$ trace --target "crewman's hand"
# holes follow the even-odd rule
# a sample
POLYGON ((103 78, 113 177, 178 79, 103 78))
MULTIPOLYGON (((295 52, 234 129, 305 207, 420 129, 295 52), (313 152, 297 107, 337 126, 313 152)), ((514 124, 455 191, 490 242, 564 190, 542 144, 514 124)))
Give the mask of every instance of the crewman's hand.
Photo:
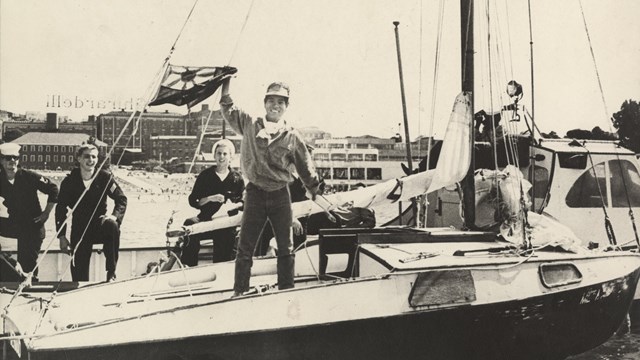
POLYGON ((43 211, 41 214, 33 219, 36 224, 43 224, 48 220, 50 213, 46 211, 43 211))
POLYGON ((295 235, 302 235, 304 230, 301 224, 297 218, 293 218, 292 220, 292 224, 293 232, 295 235))
POLYGON ((223 80, 222 84, 221 95, 228 95, 230 86, 231 75, 229 75, 223 80))
POLYGON ((68 254, 71 254, 71 250, 69 241, 68 240, 65 235, 61 235, 60 237, 59 235, 59 242, 60 250, 68 254))
POLYGON ((116 216, 112 215, 103 215, 101 216, 100 217, 101 225, 103 225, 105 221, 109 219, 114 221, 118 221, 117 220, 116 216))

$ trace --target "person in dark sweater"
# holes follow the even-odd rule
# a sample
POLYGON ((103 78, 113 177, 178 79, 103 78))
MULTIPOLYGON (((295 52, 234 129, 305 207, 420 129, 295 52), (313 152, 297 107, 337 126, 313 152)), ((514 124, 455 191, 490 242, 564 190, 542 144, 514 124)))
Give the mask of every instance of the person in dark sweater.
POLYGON ((34 271, 34 279, 37 279, 37 269, 34 270, 45 234, 45 229, 44 225, 57 201, 58 195, 58 186, 47 178, 35 172, 28 170, 19 167, 20 153, 20 145, 13 143, 0 144, 0 231, 4 237, 17 238, 18 262, 24 273, 34 271), (38 197, 38 191, 48 196, 46 208, 42 210, 38 197))
MULTIPOLYGON (((230 167, 231 158, 235 152, 235 148, 232 142, 227 139, 222 139, 214 144, 212 150, 215 156, 216 166, 208 168, 201 172, 197 178, 189 198, 189 204, 200 211, 198 215, 185 221, 183 225, 192 225, 204 221, 211 220, 212 216, 217 213, 224 203, 228 201, 236 203, 242 201, 244 182, 241 175, 230 167)), ((196 266, 198 262, 198 255, 200 248, 200 241, 204 239, 213 239, 213 262, 221 262, 235 259, 235 228, 224 228, 185 237, 181 257, 182 263, 188 266, 196 266)))
POLYGON ((82 144, 75 155, 79 165, 62 181, 55 214, 56 226, 59 232, 60 249, 71 253, 74 259, 71 265, 72 281, 89 281, 89 268, 93 244, 102 243, 106 261, 107 282, 114 281, 116 277, 116 268, 120 243, 120 229, 127 206, 127 198, 111 173, 103 169, 96 169, 99 151, 96 146, 89 144, 82 144), (70 243, 66 236, 66 221, 69 208, 73 210, 70 243), (111 215, 107 215, 107 196, 114 201, 113 211, 111 215))

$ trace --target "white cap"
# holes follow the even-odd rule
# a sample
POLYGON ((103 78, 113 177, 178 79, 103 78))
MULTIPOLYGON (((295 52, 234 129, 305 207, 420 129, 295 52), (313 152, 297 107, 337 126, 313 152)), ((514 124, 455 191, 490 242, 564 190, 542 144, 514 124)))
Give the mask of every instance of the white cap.
POLYGON ((235 147, 233 143, 230 140, 226 139, 222 139, 213 144, 212 153, 215 155, 216 150, 218 146, 224 146, 228 148, 231 155, 235 154, 235 147))
POLYGON ((21 147, 19 144, 13 143, 3 143, 5 144, 0 144, 0 155, 3 156, 19 156, 21 147))
POLYGON ((274 82, 269 85, 266 92, 265 97, 270 96, 279 96, 284 97, 288 99, 289 97, 289 87, 287 84, 280 82, 274 82))

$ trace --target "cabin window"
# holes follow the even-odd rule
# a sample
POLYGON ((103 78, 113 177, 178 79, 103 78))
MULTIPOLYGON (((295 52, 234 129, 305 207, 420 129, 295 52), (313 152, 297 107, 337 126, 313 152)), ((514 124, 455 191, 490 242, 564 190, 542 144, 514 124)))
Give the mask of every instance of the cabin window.
POLYGON ((327 161, 330 160, 329 155, 328 153, 315 153, 314 156, 315 160, 323 161, 327 161))
MULTIPOLYGON (((540 210, 544 203, 548 188, 549 184, 549 170, 544 167, 536 165, 534 175, 535 173, 535 187, 534 185, 535 193, 535 207, 536 211, 540 210)), ((529 197, 531 197, 532 192, 533 188, 529 192, 529 197)))
POLYGON ((585 169, 587 166, 587 153, 559 153, 558 156, 560 168, 579 169, 585 169))
POLYGON ((317 168, 317 172, 319 175, 321 179, 331 179, 331 173, 329 168, 317 168))
POLYGON ((333 179, 347 179, 347 169, 345 168, 334 168, 333 177, 333 179))
POLYGON ((350 179, 357 180, 361 180, 365 179, 365 169, 363 168, 351 168, 350 171, 350 179))
POLYGON ((363 154, 348 154, 347 158, 349 162, 350 161, 362 161, 363 159, 363 154))
POLYGON ((605 176, 605 163, 600 163, 594 167, 590 168, 580 176, 570 189, 566 197, 566 205, 572 208, 590 208, 607 206, 608 202, 607 196, 605 176))
POLYGON ((365 161, 375 161, 379 160, 377 158, 377 154, 365 154, 365 161))
POLYGON ((342 153, 334 153, 336 154, 331 154, 331 160, 334 161, 346 161, 346 154, 342 153))
POLYGON ((382 179, 381 168, 369 168, 366 170, 367 174, 367 179, 370 180, 380 180, 382 179))
POLYGON ((609 162, 609 164, 612 207, 625 208, 631 205, 631 207, 640 207, 640 175, 634 164, 627 160, 613 160, 609 162))
POLYGON ((583 276, 573 263, 556 263, 554 264, 541 264, 539 268, 539 273, 541 281, 545 287, 549 288, 562 286, 581 282, 583 276))

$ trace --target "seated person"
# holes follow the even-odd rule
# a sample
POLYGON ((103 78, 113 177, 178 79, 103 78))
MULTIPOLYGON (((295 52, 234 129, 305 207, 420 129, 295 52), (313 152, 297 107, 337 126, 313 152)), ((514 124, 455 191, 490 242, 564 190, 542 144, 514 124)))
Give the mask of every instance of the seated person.
MULTIPOLYGON (((201 211, 198 215, 185 221, 183 225, 190 225, 211 219, 226 201, 239 202, 243 199, 244 183, 241 175, 230 167, 231 158, 235 152, 235 147, 229 139, 222 139, 214 144, 212 150, 215 156, 216 166, 208 168, 201 172, 196 179, 193 189, 189 197, 189 205, 201 211)), ((225 228, 188 236, 184 240, 181 258, 182 263, 188 266, 196 266, 198 262, 198 255, 200 247, 200 239, 213 239, 213 262, 221 262, 235 259, 235 228, 225 228)))

